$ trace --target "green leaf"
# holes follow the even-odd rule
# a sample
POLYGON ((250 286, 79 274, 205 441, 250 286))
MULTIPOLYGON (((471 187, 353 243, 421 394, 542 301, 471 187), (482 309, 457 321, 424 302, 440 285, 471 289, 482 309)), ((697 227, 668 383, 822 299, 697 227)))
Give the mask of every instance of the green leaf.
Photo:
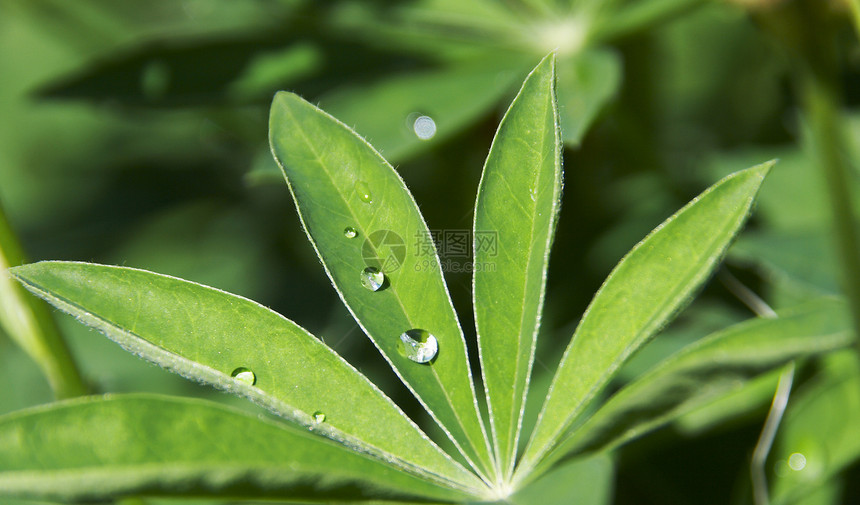
POLYGON ((0 495, 63 500, 102 500, 129 494, 204 495, 301 499, 306 498, 351 501, 372 498, 462 500, 464 496, 305 431, 206 401, 149 395, 133 395, 113 397, 92 397, 21 411, 0 418, 0 495))
POLYGON ((619 56, 614 52, 605 48, 593 48, 572 56, 560 57, 558 63, 558 98, 561 127, 564 142, 573 146, 578 146, 601 110, 617 93, 621 83, 622 65, 619 56))
POLYGON ((496 452, 500 467, 504 472, 511 472, 513 468, 543 302, 550 248, 558 212, 562 180, 561 151, 555 95, 555 54, 546 57, 528 76, 501 123, 489 153, 478 191, 474 224, 474 307, 483 377, 487 394, 496 452))
POLYGON ((639 1, 628 2, 619 9, 607 9, 606 15, 602 16, 594 29, 594 38, 603 41, 620 38, 638 32, 646 30, 666 21, 672 19, 705 3, 705 0, 643 0, 639 1))
POLYGON ((623 388, 606 402, 595 414, 555 447, 546 462, 576 454, 611 449, 660 426, 717 398, 740 389, 761 373, 803 356, 831 351, 852 344, 851 318, 842 302, 827 299, 781 312, 776 319, 756 319, 736 325, 690 345, 645 375, 623 388))
POLYGON ((321 98, 321 106, 347 125, 351 125, 391 162, 402 160, 450 137, 491 109, 519 78, 520 63, 509 56, 504 58, 485 54, 472 61, 462 62, 438 69, 391 77, 363 87, 352 86, 321 98), (435 122, 435 132, 431 139, 420 139, 414 130, 415 121, 422 116, 430 117, 435 122))
POLYGON ((860 422, 860 365, 855 352, 846 351, 828 356, 821 373, 793 396, 780 427, 774 448, 769 461, 776 472, 771 481, 772 503, 777 504, 793 503, 826 485, 841 471, 860 460, 860 437, 857 427, 860 422))
POLYGON ((36 362, 49 384, 56 397, 61 399, 86 394, 87 389, 65 342, 57 329, 56 325, 44 303, 32 297, 17 284, 6 271, 11 266, 18 265, 24 262, 24 253, 8 221, 2 208, 0 208, 0 330, 4 332, 36 362))
POLYGON ((430 233, 411 195, 394 169, 365 141, 342 123, 295 95, 282 92, 275 96, 270 117, 270 140, 274 154, 285 174, 305 230, 340 296, 360 325, 399 375, 476 469, 489 473, 491 459, 489 445, 478 411, 463 334, 453 309, 430 233), (418 363, 407 357, 401 335, 412 329, 428 331, 438 341, 438 351, 430 363, 418 363), (369 267, 384 274, 384 280, 374 291, 365 287, 362 276, 369 267))
POLYGON ((167 276, 129 268, 69 262, 41 262, 11 269, 12 273, 30 290, 85 323, 98 329, 129 351, 184 376, 245 396, 269 408, 284 417, 349 446, 428 474, 428 478, 447 480, 466 486, 481 485, 474 477, 443 453, 385 396, 370 382, 330 349, 299 326, 255 302, 212 288, 167 276), (240 368, 253 372, 253 385, 230 377, 240 368), (316 412, 324 413, 326 422, 319 424, 313 417, 316 412))
POLYGON ((556 442, 577 416, 609 381, 623 362, 671 319, 690 299, 695 291, 708 277, 747 218, 755 196, 773 161, 728 176, 710 188, 659 226, 622 259, 597 293, 586 311, 563 356, 541 414, 520 466, 521 475, 526 474, 556 442))
POLYGON ((611 458, 606 454, 599 454, 590 457, 563 463, 539 479, 520 490, 512 496, 505 502, 514 505, 568 505, 572 503, 579 505, 606 505, 612 503, 612 496, 614 476, 614 465, 611 458))

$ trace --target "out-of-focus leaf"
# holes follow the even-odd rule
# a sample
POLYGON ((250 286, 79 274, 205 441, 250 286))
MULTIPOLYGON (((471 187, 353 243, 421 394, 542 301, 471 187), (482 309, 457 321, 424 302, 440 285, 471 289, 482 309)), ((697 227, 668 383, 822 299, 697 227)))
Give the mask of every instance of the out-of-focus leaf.
POLYGON ((505 472, 512 472, 514 463, 544 297, 549 255, 559 207, 562 182, 561 149, 555 93, 555 54, 550 54, 528 76, 501 123, 490 150, 479 186, 474 218, 474 259, 476 267, 473 284, 474 309, 483 378, 488 400, 491 423, 499 466, 505 472))
POLYGON ((621 9, 606 9, 606 13, 599 18, 600 22, 594 27, 594 37, 598 40, 607 40, 628 35, 635 32, 651 28, 655 25, 678 16, 689 10, 705 3, 705 0, 641 0, 626 2, 621 9))
POLYGON ((730 259, 756 266, 765 277, 773 281, 790 283, 813 294, 835 295, 841 293, 837 281, 837 263, 831 238, 825 231, 813 232, 787 232, 759 230, 741 236, 729 253, 730 259))
POLYGON ((738 418, 752 413, 759 409, 765 410, 766 406, 772 403, 774 394, 777 389, 782 370, 778 369, 764 374, 747 382, 738 389, 718 397, 677 418, 673 424, 674 428, 686 436, 692 437, 726 423, 727 420, 738 418))
POLYGON ((860 433, 857 429, 860 424, 860 369, 855 352, 848 351, 832 356, 826 361, 824 371, 806 387, 794 394, 782 422, 770 460, 775 470, 771 483, 772 504, 793 503, 831 481, 836 474, 860 458, 860 433))
POLYGON ((489 112, 520 78, 520 71, 527 68, 524 58, 515 54, 504 57, 486 53, 480 57, 431 70, 387 77, 368 85, 346 87, 322 97, 320 106, 364 137, 391 162, 402 160, 451 137, 468 125, 489 112), (422 115, 431 118, 434 129, 422 132, 416 122, 422 115))
POLYGON ((574 146, 578 146, 601 110, 616 94, 621 83, 622 71, 621 61, 617 54, 607 48, 597 48, 587 50, 572 56, 560 56, 558 62, 558 100, 562 134, 565 143, 574 146))
POLYGON ((463 494, 437 485, 307 432, 205 401, 148 395, 134 395, 115 397, 94 397, 22 411, 0 418, 0 496, 68 500, 101 500, 129 494, 204 495, 222 494, 246 498, 317 499, 356 501, 372 498, 463 499, 463 494))
POLYGON ((270 140, 274 155, 284 171, 304 228, 336 290, 357 321, 400 377, 448 434, 475 468, 488 474, 493 474, 489 443, 479 414, 463 335, 442 275, 439 260, 429 230, 412 197, 397 173, 370 145, 344 124, 294 94, 282 92, 275 96, 270 115, 270 140))
POLYGON ((304 45, 291 46, 296 40, 273 34, 222 37, 198 40, 153 42, 112 55, 38 90, 38 96, 53 98, 79 99, 139 106, 149 105, 162 106, 197 105, 222 102, 269 98, 272 92, 305 75, 313 66, 316 55, 304 45))
POLYGON ((542 412, 518 470, 525 476, 552 447, 574 420, 605 386, 623 362, 671 319, 690 299, 695 291, 708 277, 747 218, 755 196, 763 180, 773 163, 769 162, 734 174, 714 185, 658 227, 626 256, 613 271, 593 299, 563 356, 542 412))
POLYGON ((853 341, 849 316, 843 303, 827 299, 820 302, 784 311, 776 318, 755 319, 719 332, 686 348, 639 379, 624 387, 597 410, 592 417, 576 428, 556 446, 548 457, 549 461, 571 455, 614 448, 714 399, 741 388, 751 379, 766 371, 803 356, 831 351, 850 345, 853 341))
POLYGON ((514 505, 568 505, 574 503, 578 505, 606 505, 612 502, 614 475, 614 464, 609 455, 604 453, 585 458, 566 462, 516 493, 505 502, 514 505))
POLYGON ((95 327, 128 350, 184 376, 245 396, 310 429, 359 450, 440 479, 475 485, 475 479, 432 444, 414 424, 370 382, 322 343, 294 323, 250 300, 187 281, 135 269, 72 262, 42 262, 13 268, 12 272, 28 289, 89 325, 95 327))
POLYGON ((2 208, 0 208, 0 328, 35 361, 43 373, 57 398, 68 398, 86 393, 86 388, 66 345, 45 305, 40 301, 28 295, 10 276, 7 268, 24 263, 24 254, 2 208))

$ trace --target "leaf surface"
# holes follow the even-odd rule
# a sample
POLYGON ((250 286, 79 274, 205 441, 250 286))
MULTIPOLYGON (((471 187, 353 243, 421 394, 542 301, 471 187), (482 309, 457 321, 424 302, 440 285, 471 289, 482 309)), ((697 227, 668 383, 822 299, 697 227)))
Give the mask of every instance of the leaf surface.
POLYGON ((197 495, 307 499, 325 498, 340 501, 383 498, 463 499, 459 493, 438 486, 313 434, 210 402, 152 395, 130 395, 114 397, 91 397, 18 412, 0 418, 0 495, 63 500, 103 500, 129 494, 197 495))
POLYGON ((561 464, 545 475, 517 492, 505 502, 514 505, 568 505, 572 503, 579 505, 607 505, 612 503, 612 494, 614 482, 614 465, 610 456, 606 454, 599 454, 586 458, 578 459, 561 464))
POLYGON ((330 349, 296 324, 250 300, 215 289, 179 279, 136 269, 72 262, 41 262, 11 269, 12 273, 30 290, 83 322, 100 330, 126 349, 186 377, 243 395, 271 409, 284 417, 355 448, 453 482, 477 485, 476 479, 444 454, 385 396, 370 382, 330 349), (255 378, 253 385, 231 378, 234 372, 242 369, 250 370, 255 378), (325 423, 316 423, 312 415, 318 412, 325 414, 325 423))
POLYGON ((510 473, 513 467, 543 302, 550 248, 558 211, 562 180, 561 151, 555 95, 555 55, 549 55, 532 71, 501 122, 488 156, 478 191, 474 225, 474 307, 483 377, 488 399, 495 446, 501 469, 510 473))
POLYGON ((659 226, 623 258, 611 273, 590 304, 562 358, 531 440, 519 468, 525 473, 552 447, 577 416, 609 381, 623 362, 671 319, 690 299, 695 291, 708 277, 747 218, 755 196, 772 162, 729 175, 707 190, 659 226))
POLYGON ((710 401, 740 389, 762 373, 803 356, 831 351, 850 345, 852 338, 849 315, 843 303, 829 299, 780 312, 777 319, 754 319, 736 325, 690 345, 614 395, 589 419, 558 444, 548 460, 586 452, 608 450, 674 419, 710 401))
POLYGON ((822 489, 842 471, 860 460, 860 437, 857 427, 860 422, 860 365, 855 352, 847 351, 828 356, 820 373, 793 395, 781 424, 769 463, 776 471, 771 481, 772 503, 781 505, 786 504, 801 503, 803 498, 822 489))
POLYGON ((578 146, 603 108, 617 93, 621 83, 622 65, 619 56, 611 50, 604 48, 592 48, 572 56, 560 57, 558 61, 558 101, 562 135, 565 143, 572 146, 578 146))
POLYGON ((366 86, 355 86, 321 97, 321 107, 346 124, 351 125, 391 162, 402 160, 457 134, 462 128, 487 113, 514 84, 519 77, 518 69, 522 66, 510 57, 502 58, 491 53, 469 61, 455 63, 441 68, 391 77, 366 86), (431 138, 420 138, 415 132, 415 123, 421 115, 433 119, 435 130, 431 138))
POLYGON ((66 344, 58 330, 47 306, 42 301, 32 297, 18 285, 8 273, 8 267, 24 263, 24 253, 2 208, 0 208, 0 337, 4 332, 37 364, 50 385, 55 397, 61 399, 86 394, 86 387, 66 344))
POLYGON ((285 174, 304 228, 338 293, 359 324, 402 379, 474 466, 487 474, 492 466, 489 445, 478 411, 463 334, 453 309, 430 233, 411 195, 394 169, 365 141, 342 123, 294 94, 282 92, 275 96, 270 116, 270 140, 274 155, 285 174), (401 337, 411 329, 426 331, 436 338, 438 351, 430 362, 420 363, 411 360, 401 337), (375 291, 367 288, 362 277, 369 267, 385 275, 375 291))

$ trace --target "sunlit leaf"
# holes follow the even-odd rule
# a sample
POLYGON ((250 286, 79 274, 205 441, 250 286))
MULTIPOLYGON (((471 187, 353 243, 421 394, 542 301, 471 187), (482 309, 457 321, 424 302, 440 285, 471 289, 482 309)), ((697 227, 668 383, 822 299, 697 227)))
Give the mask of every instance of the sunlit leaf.
POLYGON ((697 287, 704 282, 723 255, 727 246, 746 220, 760 184, 773 163, 767 163, 731 175, 710 188, 658 227, 626 256, 611 273, 592 301, 563 356, 535 430, 518 471, 528 472, 557 441, 559 437, 612 377, 622 363, 638 348, 659 330, 689 301, 697 287))
POLYGON ((299 326, 276 313, 249 300, 191 282, 136 269, 70 262, 39 262, 10 270, 28 289, 87 324, 100 330, 126 349, 186 377, 243 395, 308 428, 364 452, 369 452, 444 480, 475 485, 475 479, 434 446, 400 410, 371 383, 331 350, 299 326), (323 414, 324 423, 315 418, 315 414, 323 414))
POLYGON ((500 125, 489 154, 478 191, 474 225, 474 307, 483 377, 489 403, 491 424, 501 468, 508 472, 512 471, 543 302, 550 248, 558 212, 562 180, 561 151, 555 95, 555 55, 549 55, 529 75, 500 125))
POLYGON ((801 357, 835 350, 850 345, 853 341, 849 315, 843 303, 827 299, 780 313, 778 318, 756 319, 736 325, 690 345, 645 375, 624 387, 597 410, 593 416, 575 429, 553 449, 550 460, 570 455, 613 448, 662 425, 716 398, 740 389, 759 374, 801 357))
POLYGON ((364 330, 404 382, 446 431, 473 465, 488 473, 491 466, 489 445, 478 412, 463 334, 451 303, 430 233, 411 195, 394 169, 365 141, 342 123, 292 93, 280 93, 274 98, 270 120, 270 141, 276 158, 284 171, 304 228, 341 298, 364 330))

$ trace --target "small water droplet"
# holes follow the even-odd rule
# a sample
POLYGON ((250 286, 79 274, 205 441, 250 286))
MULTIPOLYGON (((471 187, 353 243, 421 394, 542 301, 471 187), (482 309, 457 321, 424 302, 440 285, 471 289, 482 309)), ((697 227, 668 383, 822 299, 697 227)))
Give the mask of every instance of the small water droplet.
POLYGON ((319 411, 315 411, 312 416, 314 423, 319 424, 323 423, 326 419, 326 415, 323 412, 319 411))
POLYGON ((367 289, 371 291, 379 291, 383 286, 385 282, 385 278, 384 274, 374 267, 366 267, 361 273, 361 284, 367 289))
POLYGON ((358 181, 355 185, 355 190, 361 200, 366 203, 372 203, 372 194, 367 184, 363 181, 358 181))
POLYGON ((805 455, 799 452, 795 452, 789 456, 788 461, 788 465, 792 470, 796 471, 800 471, 804 469, 807 464, 807 460, 805 455))
POLYGON ((234 369, 231 376, 238 381, 244 383, 248 385, 254 385, 256 382, 256 377, 255 373, 251 370, 245 367, 239 367, 234 369))
POLYGON ((438 342, 435 336, 425 330, 417 329, 412 329, 401 334, 399 350, 403 356, 417 363, 427 363, 433 360, 436 356, 438 352, 438 342))
POLYGON ((420 140, 430 140, 435 136, 437 128, 435 122, 430 116, 422 115, 415 119, 412 126, 415 134, 420 140))
POLYGON ((344 230, 344 236, 347 238, 354 238, 357 236, 357 232, 354 228, 350 227, 346 227, 344 230))

